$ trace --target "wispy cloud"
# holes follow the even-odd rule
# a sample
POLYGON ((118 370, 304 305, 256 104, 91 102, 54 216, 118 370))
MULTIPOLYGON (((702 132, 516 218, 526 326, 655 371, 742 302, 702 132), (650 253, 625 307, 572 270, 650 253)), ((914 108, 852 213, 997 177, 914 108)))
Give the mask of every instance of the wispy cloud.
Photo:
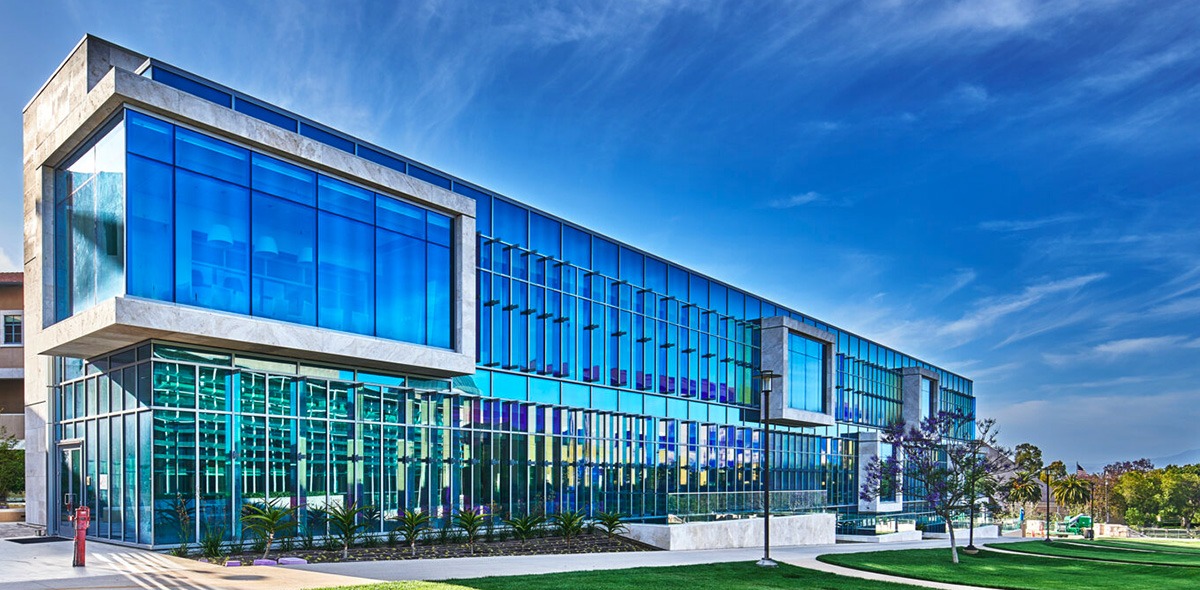
MULTIPOLYGON (((1048 456, 1066 460, 1093 461, 1103 464, 1115 460, 1136 458, 1131 454, 1138 453, 1150 456, 1177 453, 1181 445, 1195 442, 1163 435, 1170 432, 1194 433, 1196 423, 1200 422, 1200 390, 1188 389, 1161 391, 1160 387, 1135 395, 1124 393, 1100 394, 1076 391, 1068 384, 1063 384, 1053 395, 1034 400, 999 404, 981 398, 981 415, 995 417, 1004 428, 1001 435, 1004 444, 1034 441, 1041 446, 1048 456), (1117 415, 1124 427, 1122 436, 1095 436, 1095 425, 1109 422, 1117 415), (1073 441, 1087 440, 1089 444, 1081 446, 1073 441), (1052 438, 1045 435, 1048 431, 1061 435, 1052 438)), ((1124 385, 1136 392, 1139 383, 1124 385)))
POLYGON ((978 275, 974 269, 968 268, 962 268, 956 270, 949 280, 947 285, 942 289, 939 299, 944 299, 958 292, 975 281, 978 275))
POLYGON ((947 94, 943 101, 950 108, 968 112, 972 112, 984 109, 994 100, 986 88, 978 84, 962 84, 947 94))
POLYGON ((985 231, 1004 232, 1021 232, 1078 221, 1082 216, 1074 214, 1063 214, 1032 219, 1016 220, 992 220, 979 223, 978 228, 985 231))
POLYGON ((1055 353, 1051 352, 1043 353, 1042 358, 1047 364, 1058 367, 1063 367, 1082 362, 1110 361, 1132 355, 1145 355, 1183 346, 1187 346, 1191 343, 1189 337, 1178 335, 1124 338, 1111 340, 1097 344, 1083 351, 1072 353, 1055 353))
POLYGON ((8 272, 9 271, 17 271, 21 270, 20 266, 7 252, 4 247, 0 247, 0 271, 8 272))
POLYGON ((773 200, 768 203, 769 207, 777 209, 785 209, 799 207, 826 201, 825 196, 813 191, 807 192, 773 200))
POLYGON ((939 335, 948 336, 961 341, 972 339, 982 330, 992 326, 1005 317, 1025 310, 1057 294, 1074 292, 1107 276, 1104 272, 1051 281, 1029 286, 1017 294, 987 298, 978 303, 974 310, 965 314, 960 318, 941 327, 938 331, 939 335))

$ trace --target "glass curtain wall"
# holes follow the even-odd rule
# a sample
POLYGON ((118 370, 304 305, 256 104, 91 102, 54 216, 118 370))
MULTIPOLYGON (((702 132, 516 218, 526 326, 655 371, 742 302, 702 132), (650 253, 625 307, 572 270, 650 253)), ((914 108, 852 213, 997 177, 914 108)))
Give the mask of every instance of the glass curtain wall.
MULTIPOLYGON (((379 507, 381 518, 370 523, 371 532, 385 532, 388 517, 410 508, 429 512, 443 526, 455 510, 474 509, 501 516, 569 510, 619 511, 636 519, 663 519, 672 497, 752 494, 760 489, 761 448, 755 427, 617 413, 462 394, 446 381, 320 367, 154 343, 90 362, 60 361, 58 437, 87 439, 88 501, 97 516, 89 533, 100 538, 143 544, 193 543, 206 532, 219 530, 236 540, 242 504, 272 502, 299 508, 300 534, 320 535, 318 509, 351 502, 379 507), (184 527, 178 515, 189 514, 184 527)), ((774 482, 778 489, 830 489, 837 498, 852 492, 853 481, 844 478, 854 453, 836 440, 797 433, 776 436, 774 482)))
POLYGON ((452 221, 449 217, 131 110, 88 148, 58 171, 56 186, 56 276, 59 320, 123 292, 130 295, 446 348, 453 348, 452 221))
POLYGON ((57 170, 55 176, 55 280, 57 308, 54 315, 61 319, 91 307, 103 300, 120 294, 123 288, 125 256, 125 133, 123 121, 118 119, 108 124, 79 152, 57 170))

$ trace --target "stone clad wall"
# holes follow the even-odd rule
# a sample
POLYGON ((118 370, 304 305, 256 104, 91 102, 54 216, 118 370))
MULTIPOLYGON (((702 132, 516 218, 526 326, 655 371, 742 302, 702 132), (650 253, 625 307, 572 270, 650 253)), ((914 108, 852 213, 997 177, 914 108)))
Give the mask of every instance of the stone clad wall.
MULTIPOLYGON (((763 519, 758 518, 666 525, 650 524, 630 524, 626 536, 636 541, 667 550, 723 549, 763 546, 763 519)), ((830 513, 775 517, 771 518, 771 542, 774 546, 835 544, 836 515, 830 513)))

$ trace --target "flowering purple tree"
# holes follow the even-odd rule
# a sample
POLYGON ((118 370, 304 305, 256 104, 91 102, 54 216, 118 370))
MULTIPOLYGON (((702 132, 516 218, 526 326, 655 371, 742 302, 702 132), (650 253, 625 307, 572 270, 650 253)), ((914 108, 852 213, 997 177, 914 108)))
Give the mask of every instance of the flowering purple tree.
POLYGON ((915 489, 902 490, 906 497, 924 500, 932 512, 942 519, 950 535, 952 563, 959 563, 952 518, 970 510, 973 502, 984 500, 994 504, 999 490, 999 474, 1003 469, 1004 452, 998 452, 997 433, 994 420, 982 420, 977 423, 975 438, 954 438, 963 435, 970 418, 958 412, 940 412, 915 426, 909 426, 902 422, 890 426, 882 432, 881 441, 892 445, 894 452, 889 458, 874 457, 869 460, 860 496, 865 501, 873 501, 898 480, 914 484, 915 489))

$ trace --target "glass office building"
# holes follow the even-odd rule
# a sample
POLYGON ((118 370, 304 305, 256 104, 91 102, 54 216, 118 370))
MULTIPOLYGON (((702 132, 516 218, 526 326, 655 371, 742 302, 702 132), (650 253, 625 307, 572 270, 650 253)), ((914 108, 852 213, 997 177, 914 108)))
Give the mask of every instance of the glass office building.
POLYGON ((48 356, 46 524, 57 531, 73 505, 90 505, 93 537, 150 546, 168 546, 218 528, 235 537, 243 503, 271 501, 298 508, 302 531, 323 534, 318 509, 348 502, 377 507, 368 526, 381 534, 399 510, 427 510, 440 522, 458 509, 507 516, 567 510, 618 511, 637 521, 661 522, 753 513, 766 476, 783 501, 804 497, 802 509, 858 512, 858 435, 900 420, 907 402, 902 369, 916 368, 935 377, 922 379, 924 402, 973 414, 972 381, 753 294, 160 62, 134 55, 114 78, 129 88, 53 169, 53 220, 41 241, 48 282, 41 354, 48 356), (760 369, 785 375, 774 389, 785 405, 768 450, 760 445, 760 369), (115 319, 121 329, 94 329, 104 339, 77 335, 113 300, 149 306, 137 319, 115 319), (322 340, 361 343, 367 352, 401 343, 415 360, 394 363, 322 347, 322 340), (174 319, 184 313, 218 322, 220 334, 191 333, 174 319), (283 334, 300 327, 319 337, 258 343, 258 330, 283 334), (432 354, 473 355, 473 370, 443 368, 432 354), (764 336, 768 317, 785 323, 781 350, 764 336), (470 203, 471 213, 452 212, 427 195, 470 203), (379 169, 376 178, 400 179, 385 187, 356 171, 379 169), (176 516, 181 504, 194 516, 185 528, 176 516), (772 453, 770 474, 760 471, 764 451, 772 453), (313 150, 341 153, 318 162, 313 150), (157 105, 152 98, 161 93, 178 98, 157 105), (240 124, 223 129, 203 117, 240 124))

